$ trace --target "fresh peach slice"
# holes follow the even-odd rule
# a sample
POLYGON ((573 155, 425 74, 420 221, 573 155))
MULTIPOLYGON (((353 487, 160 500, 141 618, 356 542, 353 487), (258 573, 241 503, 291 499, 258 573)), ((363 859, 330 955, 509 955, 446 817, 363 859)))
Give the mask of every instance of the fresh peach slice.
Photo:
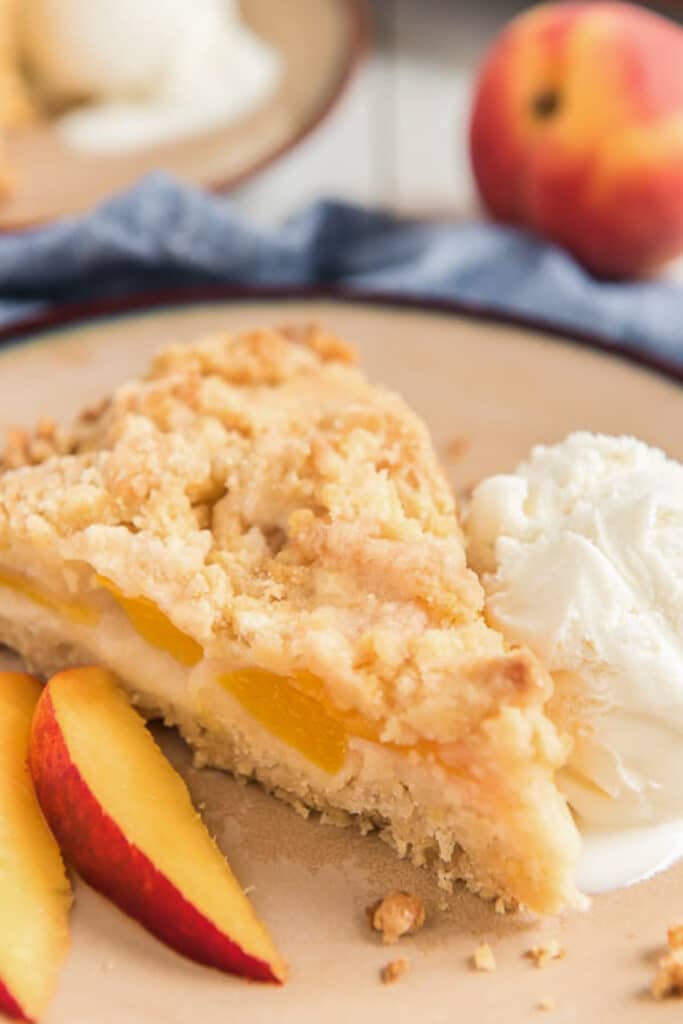
POLYGON ((100 668, 84 668, 61 672, 50 680, 38 704, 32 730, 29 762, 40 804, 66 855, 84 879, 175 950, 201 963, 254 979, 282 982, 287 974, 285 965, 226 862, 195 811, 183 781, 168 762, 111 674, 100 668))
POLYGON ((40 684, 27 674, 2 672, 0 676, 0 1013, 28 1022, 40 1016, 50 999, 69 944, 68 920, 71 892, 58 847, 47 826, 34 792, 27 766, 31 720, 41 692, 40 684))

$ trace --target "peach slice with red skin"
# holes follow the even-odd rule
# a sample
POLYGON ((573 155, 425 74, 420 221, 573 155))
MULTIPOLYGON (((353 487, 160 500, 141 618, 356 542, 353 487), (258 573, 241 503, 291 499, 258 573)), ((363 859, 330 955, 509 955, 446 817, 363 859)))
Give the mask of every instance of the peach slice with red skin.
POLYGON ((185 786, 110 673, 98 668, 83 668, 62 672, 50 680, 39 702, 33 722, 29 762, 40 804, 65 854, 86 881, 177 952, 203 964, 253 979, 281 983, 286 978, 286 967, 222 855, 194 809, 185 786))
POLYGON ((5 985, 0 980, 0 1013, 12 1019, 31 1022, 31 1018, 27 1017, 22 1008, 12 995, 5 985))
POLYGON ((24 673, 1 672, 0 677, 0 1014, 27 1022, 37 1019, 45 1009, 51 997, 69 945, 68 916, 71 899, 71 891, 58 847, 46 823, 35 795, 27 767, 31 722, 41 691, 40 683, 24 673))

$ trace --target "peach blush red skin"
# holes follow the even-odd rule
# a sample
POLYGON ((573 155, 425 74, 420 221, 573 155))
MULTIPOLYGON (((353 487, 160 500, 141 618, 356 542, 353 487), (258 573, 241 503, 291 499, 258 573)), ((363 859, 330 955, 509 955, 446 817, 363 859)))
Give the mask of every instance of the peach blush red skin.
POLYGON ((127 841, 121 829, 100 807, 78 769, 72 762, 58 723, 54 705, 48 691, 44 691, 37 707, 32 730, 29 764, 39 802, 58 842, 71 851, 75 868, 85 881, 108 898, 162 941, 181 954, 204 965, 257 980, 281 983, 268 964, 247 954, 236 944, 220 933, 213 923, 198 912, 172 884, 154 866, 143 852, 127 841), (97 835, 97 849, 91 840, 97 835), (132 877, 140 881, 131 886, 132 877))
POLYGON ((33 1024, 32 1019, 26 1015, 20 1006, 12 996, 0 979, 0 1015, 5 1015, 12 1019, 27 1022, 27 1024, 33 1024))
MULTIPOLYGON (((621 278, 650 269, 676 255, 683 247, 683 145, 671 148, 666 120, 683 110, 683 30, 655 14, 621 3, 568 3, 545 14, 522 15, 502 35, 485 60, 476 93, 470 126, 470 146, 474 171, 484 203, 496 220, 528 227, 564 246, 596 273, 621 278), (633 160, 626 149, 623 160, 614 166, 596 194, 595 182, 601 177, 602 136, 584 139, 578 128, 574 143, 544 130, 542 124, 529 133, 530 112, 523 105, 544 82, 529 81, 529 92, 513 88, 518 46, 534 44, 550 63, 561 66, 570 48, 571 38, 594 17, 611 17, 610 35, 601 41, 614 95, 618 98, 625 124, 615 127, 617 150, 624 135, 641 129, 656 133, 658 120, 662 121, 661 159, 656 139, 633 160)), ((558 82, 560 97, 567 83, 558 82)))

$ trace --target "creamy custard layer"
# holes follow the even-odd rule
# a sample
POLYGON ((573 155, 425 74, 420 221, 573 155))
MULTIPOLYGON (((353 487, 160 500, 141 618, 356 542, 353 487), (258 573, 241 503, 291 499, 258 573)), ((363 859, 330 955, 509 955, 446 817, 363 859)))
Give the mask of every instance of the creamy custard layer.
MULTIPOLYGON (((195 711, 187 696, 209 686, 221 687, 265 730, 329 775, 337 774, 345 764, 351 740, 368 741, 395 753, 416 756, 455 774, 457 770, 442 745, 422 739, 409 746, 382 741, 383 721, 366 719, 360 713, 335 706, 327 696, 323 682, 309 672, 286 678, 260 667, 236 668, 206 657, 199 643, 179 629, 149 598, 125 596, 108 578, 96 577, 101 589, 78 601, 46 592, 16 573, 0 571, 0 588, 8 589, 77 628, 77 640, 99 660, 133 686, 140 686, 169 699, 169 664, 175 681, 172 700, 195 711)), ((60 632, 67 635, 64 621, 60 632)))
MULTIPOLYGON (((136 686, 144 676, 156 675, 166 682, 169 659, 182 670, 172 673, 184 682, 183 690, 194 690, 192 669, 201 665, 200 678, 206 679, 204 651, 195 640, 177 628, 153 602, 144 597, 128 598, 107 578, 97 577, 102 593, 92 592, 79 600, 46 590, 15 571, 0 569, 0 587, 63 620, 60 629, 90 650, 136 686), (161 664, 154 651, 166 656, 161 664), (109 642, 102 643, 105 633, 110 633, 109 642)), ((322 682, 308 673, 289 679, 258 667, 228 671, 218 663, 211 663, 214 683, 224 689, 268 732, 307 758, 311 763, 329 774, 338 773, 346 760, 350 738, 354 736, 379 743, 380 727, 356 714, 335 708, 325 695, 322 682)))
POLYGON ((60 619, 60 632, 79 643, 129 683, 187 706, 189 695, 209 685, 218 686, 233 697, 260 726, 330 776, 339 772, 345 763, 351 739, 368 741, 400 754, 413 753, 432 762, 437 761, 448 771, 452 771, 439 744, 422 740, 409 747, 381 741, 383 722, 369 720, 356 712, 335 707, 325 692, 323 681, 306 672, 288 678, 259 667, 235 668, 206 658, 200 645, 177 627, 149 598, 125 596, 108 578, 96 577, 99 587, 78 599, 46 590, 14 570, 0 569, 0 587, 60 619))

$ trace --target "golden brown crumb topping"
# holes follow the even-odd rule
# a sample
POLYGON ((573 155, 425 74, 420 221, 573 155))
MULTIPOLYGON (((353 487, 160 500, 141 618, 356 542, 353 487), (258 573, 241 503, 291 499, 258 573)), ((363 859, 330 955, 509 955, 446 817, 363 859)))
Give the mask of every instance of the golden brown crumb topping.
POLYGON ((372 927, 377 931, 382 933, 382 939, 385 944, 394 944, 404 935, 416 933, 423 927, 426 919, 425 907, 419 897, 403 891, 390 891, 379 901, 367 908, 366 912, 372 927))
POLYGON ((391 961, 382 967, 380 974, 381 980, 383 984, 389 984, 393 983, 406 974, 409 969, 410 965, 408 960, 404 958, 400 958, 391 961))
POLYGON ((77 442, 73 437, 58 428, 53 420, 45 417, 40 419, 35 429, 31 432, 18 428, 10 429, 7 434, 5 449, 0 459, 0 469, 5 470, 27 465, 38 465, 54 455, 69 454, 76 450, 77 442))
POLYGON ((173 346, 156 355, 146 376, 120 387, 111 400, 85 411, 69 434, 43 420, 33 434, 14 433, 9 439, 0 486, 0 544, 26 544, 36 553, 52 549, 63 559, 84 562, 128 594, 147 596, 211 653, 221 654, 229 643, 249 651, 250 660, 289 674, 312 671, 333 688, 335 700, 372 718, 391 717, 385 738, 408 744, 419 738, 454 740, 503 703, 538 706, 548 694, 549 680, 527 652, 506 653, 501 636, 483 623, 481 586, 467 566, 452 498, 437 463, 426 428, 398 396, 370 385, 353 366, 353 352, 330 332, 310 327, 215 335, 190 346, 173 346))

